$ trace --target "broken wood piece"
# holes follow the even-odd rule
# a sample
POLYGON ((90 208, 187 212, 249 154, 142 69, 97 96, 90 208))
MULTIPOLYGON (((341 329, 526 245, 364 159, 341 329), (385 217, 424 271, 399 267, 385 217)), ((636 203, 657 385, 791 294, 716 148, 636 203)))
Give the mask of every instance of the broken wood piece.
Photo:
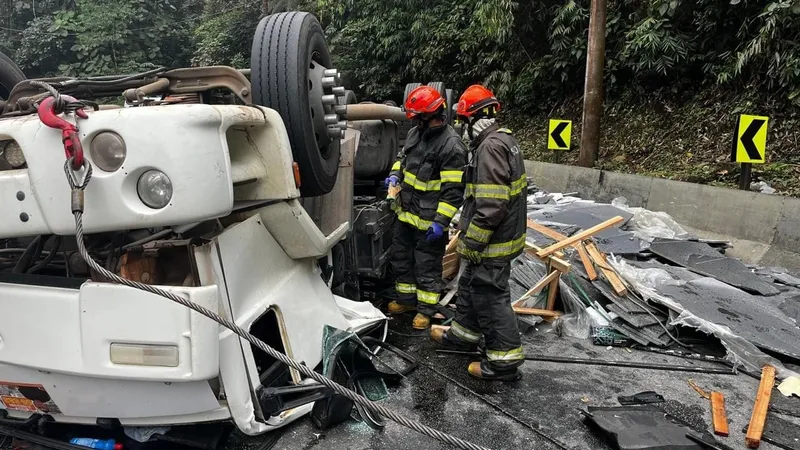
POLYGON ((559 272, 554 272, 557 274, 556 279, 552 280, 548 288, 548 294, 546 310, 554 311, 556 295, 558 290, 560 277, 561 273, 559 272))
POLYGON ((536 254, 541 258, 551 255, 557 251, 561 250, 574 244, 583 241, 597 233, 606 229, 624 222, 624 218, 617 216, 581 232, 580 232, 566 239, 547 247, 536 254))
POLYGON ((590 257, 586 249, 583 244, 578 244, 576 247, 580 258, 588 277, 590 281, 597 280, 598 276, 590 257))
POLYGON ((458 244, 461 231, 459 229, 453 237, 449 242, 446 248, 445 253, 448 254, 454 252, 455 252, 456 249, 458 244))
POLYGON ((727 437, 729 434, 727 415, 725 409, 725 405, 724 396, 721 392, 713 391, 710 396, 714 434, 727 437))
POLYGON ((556 241, 560 241, 564 240, 568 238, 567 236, 560 233, 531 219, 527 219, 527 227, 536 231, 556 241))
POLYGON ((537 294, 547 286, 557 277, 559 272, 554 271, 544 277, 535 285, 519 298, 514 304, 514 306, 522 306, 523 303, 532 296, 537 294))
POLYGON ((594 243, 588 243, 586 246, 587 251, 594 262, 600 269, 603 274, 614 290, 619 296, 623 296, 627 295, 627 289, 624 284, 615 271, 608 263, 604 255, 599 251, 594 243))
POLYGON ((746 444, 748 448, 758 448, 760 444, 765 425, 769 405, 772 391, 774 386, 776 372, 775 367, 769 365, 765 365, 762 370, 761 378, 754 406, 746 435, 746 444))
POLYGON ((688 382, 689 385, 704 398, 710 400, 712 395, 708 392, 699 387, 692 379, 689 379, 688 382))
POLYGON ((535 315, 543 317, 559 317, 564 314, 559 311, 554 311, 542 309, 534 308, 530 308, 514 306, 513 309, 515 313, 522 315, 535 315))

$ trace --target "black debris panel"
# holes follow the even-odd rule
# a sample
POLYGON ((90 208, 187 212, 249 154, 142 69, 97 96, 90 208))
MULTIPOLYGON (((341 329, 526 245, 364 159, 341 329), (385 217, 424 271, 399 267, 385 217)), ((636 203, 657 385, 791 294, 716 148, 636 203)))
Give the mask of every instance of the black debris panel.
POLYGON ((599 407, 588 407, 588 411, 582 412, 586 417, 586 421, 595 426, 604 433, 609 444, 620 450, 700 450, 704 448, 687 437, 687 433, 692 432, 692 428, 655 406, 647 405, 643 406, 599 407))
POLYGON ((728 327, 732 333, 751 342, 759 348, 796 359, 800 359, 800 328, 780 310, 762 297, 754 296, 715 279, 707 277, 687 282, 682 285, 667 285, 658 287, 658 292, 671 298, 695 316, 718 325, 728 327))
POLYGON ((649 251, 675 264, 685 267, 693 272, 713 278, 751 293, 768 296, 779 294, 778 289, 763 280, 740 261, 723 255, 706 243, 657 238, 650 244, 649 251))
MULTIPOLYGON (((767 418, 761 440, 782 449, 789 450, 800 450, 800 427, 771 413, 767 418)), ((743 433, 747 433, 747 427, 744 426, 743 433)))

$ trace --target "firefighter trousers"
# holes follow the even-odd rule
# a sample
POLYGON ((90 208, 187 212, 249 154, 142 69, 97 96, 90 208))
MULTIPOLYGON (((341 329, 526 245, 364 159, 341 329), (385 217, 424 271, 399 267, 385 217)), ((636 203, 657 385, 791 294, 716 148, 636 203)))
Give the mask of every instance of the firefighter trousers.
POLYGON ((509 282, 511 261, 486 261, 479 264, 474 264, 462 259, 461 264, 467 264, 459 280, 456 316, 451 327, 445 335, 445 339, 457 345, 477 345, 482 335, 485 339, 486 357, 489 366, 498 371, 514 370, 523 363, 525 357, 522 347, 517 319, 511 304, 509 282))
POLYGON ((390 260, 392 269, 396 277, 396 286, 397 302, 406 305, 416 305, 417 312, 430 316, 434 314, 443 288, 442 273, 442 261, 448 240, 444 236, 432 242, 426 241, 426 232, 417 229, 406 223, 396 220, 394 226, 390 260))

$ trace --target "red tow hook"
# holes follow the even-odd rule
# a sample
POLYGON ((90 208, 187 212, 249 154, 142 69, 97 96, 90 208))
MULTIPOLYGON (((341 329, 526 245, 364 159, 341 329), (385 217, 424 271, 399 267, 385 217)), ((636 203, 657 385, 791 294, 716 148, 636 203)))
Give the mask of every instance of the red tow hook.
MULTIPOLYGON (((54 97, 48 97, 41 102, 37 110, 38 115, 42 123, 51 128, 61 129, 62 133, 62 141, 67 159, 74 158, 72 164, 73 171, 82 168, 84 157, 84 153, 81 142, 78 136, 78 128, 74 125, 63 118, 58 116, 55 111, 55 105, 56 101, 54 97)), ((74 112, 80 118, 88 118, 87 112, 79 109, 74 112)), ((73 102, 78 100, 74 98, 66 95, 62 95, 62 99, 73 102)))

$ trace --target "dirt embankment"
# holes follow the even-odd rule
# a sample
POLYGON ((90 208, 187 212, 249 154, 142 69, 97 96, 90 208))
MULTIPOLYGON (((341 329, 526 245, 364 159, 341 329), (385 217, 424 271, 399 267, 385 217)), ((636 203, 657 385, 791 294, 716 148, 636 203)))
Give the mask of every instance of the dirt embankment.
MULTIPOLYGON (((609 170, 684 181, 728 187, 738 187, 739 165, 730 162, 731 141, 738 114, 764 115, 770 117, 767 141, 767 164, 753 165, 753 182, 762 180, 784 195, 800 197, 800 108, 779 100, 744 98, 740 94, 706 91, 695 95, 683 95, 681 99, 674 93, 629 93, 621 97, 609 97, 606 102, 601 134, 601 146, 598 168, 609 170)), ((527 158, 546 161, 552 161, 552 152, 545 150, 548 118, 573 120, 572 151, 560 153, 560 163, 575 164, 580 144, 581 116, 582 99, 572 99, 533 114, 508 113, 507 123, 520 141, 527 158)))

